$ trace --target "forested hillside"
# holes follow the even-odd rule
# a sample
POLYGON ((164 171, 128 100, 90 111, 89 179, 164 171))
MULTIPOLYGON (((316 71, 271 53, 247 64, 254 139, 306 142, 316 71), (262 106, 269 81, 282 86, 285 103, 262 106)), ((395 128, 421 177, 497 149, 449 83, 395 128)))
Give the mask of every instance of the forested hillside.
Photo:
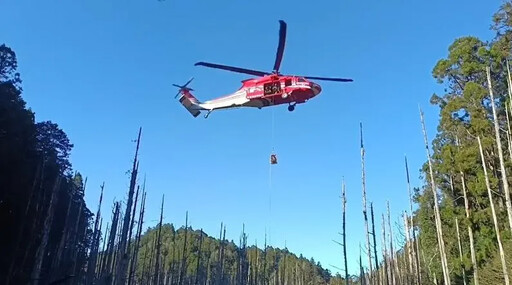
POLYGON ((263 241, 259 249, 255 245, 247 246, 247 234, 242 231, 239 241, 229 241, 224 239, 222 230, 219 234, 219 238, 209 236, 201 230, 195 230, 190 227, 175 229, 173 224, 163 224, 160 232, 158 227, 150 228, 141 238, 139 251, 137 257, 137 265, 136 274, 142 283, 149 282, 157 269, 161 279, 165 280, 163 284, 220 284, 262 284, 342 284, 339 276, 332 277, 330 271, 325 269, 314 258, 308 259, 294 254, 285 249, 274 248, 270 246, 266 247, 263 241), (159 266, 155 268, 154 257, 159 249, 162 256, 159 266))
POLYGON ((63 278, 80 274, 87 259, 91 231, 89 223, 93 215, 86 206, 84 200, 85 182, 79 173, 73 173, 68 159, 73 145, 56 123, 50 121, 36 122, 34 113, 28 108, 21 96, 21 77, 17 70, 17 61, 15 52, 5 45, 0 45, 0 224, 2 224, 0 250, 0 284, 25 284, 30 280, 37 280, 42 284, 48 284, 48 280, 56 276, 63 278))

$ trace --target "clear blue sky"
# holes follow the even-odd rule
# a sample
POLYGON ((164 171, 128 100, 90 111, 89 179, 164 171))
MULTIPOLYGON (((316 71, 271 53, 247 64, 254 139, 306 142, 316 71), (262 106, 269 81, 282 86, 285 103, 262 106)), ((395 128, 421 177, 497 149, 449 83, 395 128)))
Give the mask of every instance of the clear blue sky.
POLYGON ((368 201, 374 202, 380 251, 381 214, 385 211, 386 200, 390 200, 394 222, 401 222, 399 212, 408 208, 403 154, 408 154, 413 186, 421 185, 418 170, 426 158, 418 112, 418 104, 424 108, 431 141, 436 131, 438 110, 429 104, 430 94, 443 89, 431 78, 431 71, 437 60, 446 55, 448 46, 456 37, 472 34, 489 40, 491 17, 502 1, 407 1, 258 1, 54 1, 3 0, 0 39, 16 51, 23 80, 24 98, 35 112, 37 120, 52 120, 62 127, 75 145, 71 159, 73 166, 89 179, 85 200, 95 213, 101 182, 106 181, 103 210, 104 218, 110 218, 113 199, 125 199, 129 181, 126 171, 130 169, 139 125, 143 127, 140 155, 140 179, 147 177, 147 205, 146 225, 157 224, 161 197, 165 194, 165 222, 184 223, 186 210, 193 228, 202 227, 208 234, 217 236, 221 222, 227 223, 227 237, 237 242, 244 222, 251 243, 263 244, 265 230, 270 233, 272 245, 282 247, 286 244, 291 251, 316 260, 334 272, 330 264, 341 267, 342 250, 332 239, 340 240, 341 223, 340 184, 344 175, 348 193, 347 236, 350 274, 358 273, 358 244, 364 242, 364 227, 361 209, 361 178, 359 136, 359 121, 364 124, 368 201), (196 96, 203 100, 226 94, 239 88, 245 75, 193 66, 196 61, 208 61, 265 70, 272 69, 278 37, 278 19, 288 21, 288 35, 281 72, 309 75, 352 77, 353 83, 321 82, 324 92, 291 113, 283 106, 275 107, 275 140, 272 146, 272 110, 243 109, 214 112, 206 121, 203 117, 193 118, 173 97, 177 91, 171 84, 182 84, 192 77, 196 96), (272 170, 272 189, 269 184, 269 155, 273 145, 280 161, 272 170), (269 211, 270 193, 273 207, 269 211))

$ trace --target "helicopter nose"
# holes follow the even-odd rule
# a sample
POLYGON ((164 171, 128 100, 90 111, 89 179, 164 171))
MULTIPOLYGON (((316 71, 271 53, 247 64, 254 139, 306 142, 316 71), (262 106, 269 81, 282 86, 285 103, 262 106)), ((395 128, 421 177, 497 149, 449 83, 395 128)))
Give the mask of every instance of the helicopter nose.
POLYGON ((315 96, 319 94, 320 93, 322 89, 321 89, 320 85, 319 85, 315 83, 311 82, 311 87, 315 96))

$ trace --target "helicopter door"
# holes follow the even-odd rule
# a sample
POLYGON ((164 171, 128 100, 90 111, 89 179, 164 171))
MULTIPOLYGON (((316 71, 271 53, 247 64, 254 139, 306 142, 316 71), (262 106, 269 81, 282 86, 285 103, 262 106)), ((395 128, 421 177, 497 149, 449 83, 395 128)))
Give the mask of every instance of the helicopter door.
POLYGON ((272 81, 274 82, 265 83, 264 86, 264 96, 270 96, 275 95, 281 93, 281 85, 280 81, 272 81))

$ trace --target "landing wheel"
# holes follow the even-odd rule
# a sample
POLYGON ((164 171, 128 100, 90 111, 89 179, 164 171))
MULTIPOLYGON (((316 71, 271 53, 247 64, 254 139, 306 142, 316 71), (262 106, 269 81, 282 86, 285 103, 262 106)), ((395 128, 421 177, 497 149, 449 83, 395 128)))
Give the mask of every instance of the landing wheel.
POLYGON ((295 105, 290 105, 289 104, 288 109, 290 112, 294 111, 295 107, 295 105))

